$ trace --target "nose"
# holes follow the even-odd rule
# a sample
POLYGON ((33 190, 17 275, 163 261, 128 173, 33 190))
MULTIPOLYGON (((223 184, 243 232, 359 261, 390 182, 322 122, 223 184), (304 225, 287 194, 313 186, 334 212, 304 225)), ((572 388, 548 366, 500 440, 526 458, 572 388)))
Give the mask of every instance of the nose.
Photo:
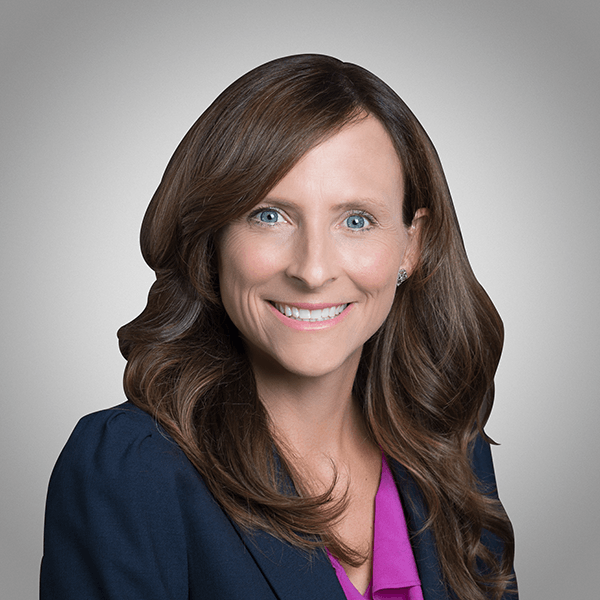
POLYGON ((296 232, 292 246, 289 264, 286 270, 287 276, 302 283, 310 290, 316 290, 324 286, 338 277, 340 262, 335 243, 330 234, 321 227, 305 227, 296 232))

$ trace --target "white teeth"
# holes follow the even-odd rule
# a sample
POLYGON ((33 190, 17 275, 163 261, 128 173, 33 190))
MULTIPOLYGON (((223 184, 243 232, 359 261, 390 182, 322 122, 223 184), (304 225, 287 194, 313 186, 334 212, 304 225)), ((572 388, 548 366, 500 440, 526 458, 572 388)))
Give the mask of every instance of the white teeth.
POLYGON ((291 306, 279 303, 274 303, 274 305, 278 311, 288 317, 298 320, 314 322, 327 320, 336 317, 344 311, 348 304, 343 304, 333 307, 312 310, 304 309, 300 309, 294 306, 291 306))

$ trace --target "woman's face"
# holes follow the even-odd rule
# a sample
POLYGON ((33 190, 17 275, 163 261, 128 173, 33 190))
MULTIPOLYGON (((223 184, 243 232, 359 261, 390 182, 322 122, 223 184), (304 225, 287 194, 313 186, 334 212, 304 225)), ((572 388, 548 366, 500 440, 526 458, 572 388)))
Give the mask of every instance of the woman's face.
POLYGON ((247 214, 227 225, 219 239, 218 250, 220 290, 224 307, 245 341, 253 365, 306 377, 323 376, 341 369, 356 369, 363 345, 380 327, 388 315, 395 293, 398 270, 402 267, 410 273, 417 257, 416 226, 404 227, 402 220, 403 179, 401 165, 389 136, 379 121, 370 116, 344 128, 308 152, 270 192, 265 199, 247 214))

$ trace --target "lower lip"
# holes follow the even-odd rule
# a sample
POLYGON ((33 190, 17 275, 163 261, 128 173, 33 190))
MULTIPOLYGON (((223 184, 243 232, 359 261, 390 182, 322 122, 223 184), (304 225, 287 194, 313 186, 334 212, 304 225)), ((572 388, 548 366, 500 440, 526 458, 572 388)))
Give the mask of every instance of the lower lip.
POLYGON ((346 318, 354 306, 354 303, 350 303, 340 314, 335 317, 321 321, 303 321, 287 317, 278 310, 269 302, 266 303, 277 318, 285 325, 293 329, 301 331, 316 331, 330 328, 336 325, 346 318))

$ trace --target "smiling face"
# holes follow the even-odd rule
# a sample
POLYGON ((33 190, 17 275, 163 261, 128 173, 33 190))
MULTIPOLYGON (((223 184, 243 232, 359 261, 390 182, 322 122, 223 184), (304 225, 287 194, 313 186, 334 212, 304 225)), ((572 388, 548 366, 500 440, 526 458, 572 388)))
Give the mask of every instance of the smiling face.
POLYGON ((242 335, 254 367, 286 372, 305 377, 316 377, 335 372, 354 373, 357 367, 363 345, 381 326, 388 314, 394 298, 398 270, 403 267, 410 274, 417 257, 416 225, 405 227, 402 220, 403 179, 401 165, 389 136, 378 120, 369 116, 348 125, 306 153, 265 198, 247 214, 227 225, 220 235, 218 245, 219 278, 222 301, 229 316, 242 335))

